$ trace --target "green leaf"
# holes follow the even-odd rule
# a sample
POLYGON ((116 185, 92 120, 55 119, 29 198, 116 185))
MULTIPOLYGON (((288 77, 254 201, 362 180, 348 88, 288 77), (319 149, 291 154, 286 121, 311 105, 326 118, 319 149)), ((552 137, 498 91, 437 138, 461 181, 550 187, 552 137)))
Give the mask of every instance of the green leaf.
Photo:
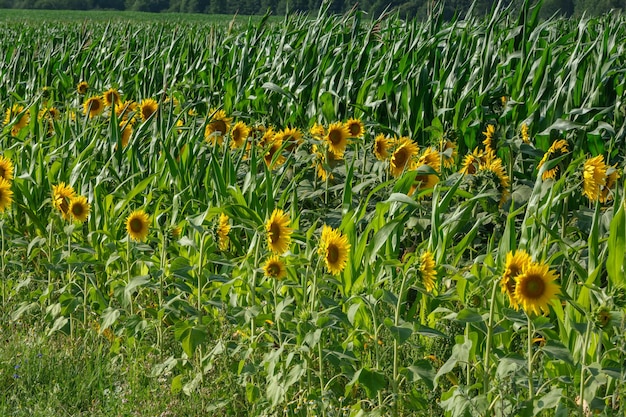
POLYGON ((555 408, 559 402, 562 397, 562 388, 555 388, 546 394, 540 397, 534 399, 533 406, 533 411, 534 415, 538 415, 541 411, 555 408))
POLYGON ((172 379, 171 386, 171 393, 175 395, 180 393, 181 392, 183 387, 182 380, 182 375, 178 375, 172 379))
POLYGON ((360 371, 358 378, 359 383, 365 388, 368 398, 374 399, 379 391, 385 389, 387 386, 387 380, 384 374, 380 372, 369 370, 363 367, 360 371))
POLYGON ((411 323, 405 322, 402 323, 398 326, 394 326, 392 319, 388 317, 384 319, 384 324, 390 331, 395 340, 400 344, 402 344, 411 337, 413 331, 413 327, 411 323))
POLYGON ((429 361, 424 359, 419 359, 413 366, 409 366, 406 370, 410 372, 413 377, 413 381, 419 380, 425 383, 430 390, 434 390, 434 385, 435 373, 433 367, 429 361))
POLYGON ((609 278, 612 284, 618 287, 624 286, 624 278, 626 271, 626 216, 625 212, 626 202, 626 198, 624 198, 617 211, 614 215, 611 221, 608 242, 608 257, 606 263, 606 267, 609 278))
POLYGON ((438 371, 435 377, 435 389, 438 385, 438 381, 440 377, 452 371, 458 362, 464 363, 468 362, 470 351, 472 346, 472 342, 470 339, 466 339, 463 344, 457 344, 453 347, 451 356, 438 371))

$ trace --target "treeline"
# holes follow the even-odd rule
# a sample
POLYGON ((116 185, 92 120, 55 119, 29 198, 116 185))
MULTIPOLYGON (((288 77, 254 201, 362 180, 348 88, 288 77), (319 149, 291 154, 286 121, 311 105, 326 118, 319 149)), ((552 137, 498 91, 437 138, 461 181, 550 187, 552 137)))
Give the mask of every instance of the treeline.
MULTIPOLYGON (((102 10, 106 9, 153 12, 205 13, 210 14, 247 15, 264 14, 269 10, 272 14, 282 15, 288 12, 308 13, 318 11, 323 0, 0 0, 0 8, 15 9, 102 10)), ((332 0, 329 5, 329 13, 344 13, 356 7, 376 17, 386 10, 398 11, 401 16, 407 18, 426 18, 436 3, 441 6, 440 1, 430 0, 332 0)), ((566 16, 599 15, 614 10, 626 10, 626 0, 544 0, 541 13, 545 18, 555 14, 566 16)), ((451 18, 456 14, 464 15, 472 6, 472 0, 444 0, 442 7, 444 18, 451 18)), ((486 14, 494 7, 495 0, 478 0, 474 3, 472 11, 476 14, 486 14)), ((515 6, 519 6, 523 0, 507 0, 515 6)))

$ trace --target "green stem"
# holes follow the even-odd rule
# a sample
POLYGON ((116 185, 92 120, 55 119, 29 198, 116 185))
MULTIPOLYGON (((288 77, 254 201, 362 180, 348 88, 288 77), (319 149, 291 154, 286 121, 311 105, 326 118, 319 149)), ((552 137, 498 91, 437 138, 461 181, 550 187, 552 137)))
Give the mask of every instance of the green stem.
POLYGON ((531 405, 534 397, 533 378, 533 365, 532 342, 533 337, 532 325, 532 321, 528 312, 527 313, 527 332, 528 330, 527 341, 528 355, 527 359, 528 365, 528 379, 529 397, 529 401, 531 405))
POLYGON ((486 345, 484 357, 484 374, 483 383, 484 393, 487 394, 489 384, 487 382, 489 379, 490 352, 492 343, 493 331, 493 324, 495 300, 497 288, 497 280, 494 280, 492 285, 493 285, 491 297, 489 315, 487 328, 486 345))
POLYGON ((581 370, 579 390, 579 397, 580 401, 579 406, 579 411, 581 416, 584 416, 584 401, 585 403, 584 394, 585 377, 586 363, 586 358, 589 341, 591 330, 591 325, 592 321, 588 319, 587 322, 587 326, 585 334, 584 339, 582 350, 581 363, 581 370))
MULTIPOLYGON (((407 275, 404 271, 402 274, 403 275, 402 279, 399 293, 397 298, 397 302, 395 311, 394 322, 394 326, 398 326, 400 319, 400 310, 401 306, 404 296, 407 275)), ((396 338, 394 338, 393 349, 393 386, 394 394, 398 394, 398 342, 396 338)), ((374 342, 375 343, 379 342, 376 339, 374 342)))
MULTIPOLYGON (((130 258, 131 248, 131 239, 129 235, 127 238, 127 258, 126 256, 127 264, 127 286, 128 286, 131 280, 131 262, 130 258)), ((130 313, 131 317, 134 313, 133 312, 133 305, 132 294, 130 294, 130 313)))
POLYGON ((278 338, 279 346, 282 346, 281 323, 281 319, 280 315, 276 314, 277 310, 278 300, 278 291, 279 281, 276 279, 274 279, 273 291, 274 301, 274 307, 275 317, 278 335, 278 338))
POLYGON ((159 288, 159 308, 157 314, 157 318, 159 322, 157 330, 157 339, 159 352, 163 351, 162 350, 163 333, 161 313, 163 309, 164 287, 164 282, 166 258, 166 250, 167 244, 166 233, 163 233, 162 240, 161 254, 160 265, 159 288))
POLYGON ((203 289, 202 280, 202 276, 204 257, 204 244, 206 235, 205 231, 201 236, 201 240, 200 245, 198 266, 197 279, 197 292, 198 290, 197 299, 197 304, 198 324, 200 325, 202 322, 202 293, 203 289))
MULTIPOLYGON (((250 288, 250 296, 249 307, 255 306, 256 300, 256 289, 257 271, 257 267, 259 263, 259 253, 262 237, 261 239, 261 235, 257 235, 258 238, 255 244, 255 254, 253 267, 253 271, 251 279, 250 288)), ((255 334, 255 317, 253 317, 250 323, 251 329, 251 333, 250 337, 253 341, 255 334)))

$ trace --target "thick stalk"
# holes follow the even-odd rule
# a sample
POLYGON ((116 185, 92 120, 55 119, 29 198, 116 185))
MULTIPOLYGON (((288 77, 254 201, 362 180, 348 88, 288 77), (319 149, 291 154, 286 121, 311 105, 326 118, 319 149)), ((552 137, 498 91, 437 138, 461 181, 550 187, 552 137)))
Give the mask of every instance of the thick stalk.
POLYGON ((484 374, 483 383, 484 393, 487 394, 489 384, 487 382, 489 378, 490 354, 491 347, 492 343, 493 331, 493 323, 494 313, 495 299, 497 287, 497 280, 494 280, 492 284, 492 292, 490 302, 490 306, 488 322, 487 328, 486 345, 484 357, 484 374))
POLYGON ((584 409, 585 398, 584 397, 585 374, 586 366, 586 358, 589 341, 591 330, 591 320, 587 319, 587 328, 585 333, 583 345, 582 349, 581 364, 581 370, 579 390, 579 401, 580 399, 579 407, 579 411, 581 416, 585 416, 584 409))
MULTIPOLYGON (((394 394, 397 395, 398 393, 398 342, 397 338, 394 338, 393 349, 393 386, 394 394)), ((400 319, 400 310, 403 299, 406 284, 407 274, 403 272, 403 277, 401 283, 400 290, 397 298, 397 302, 395 311, 394 322, 394 326, 398 326, 400 319)), ((379 342, 376 339, 374 342, 375 343, 379 342)))
POLYGON ((531 406, 534 397, 533 378, 533 365, 532 342, 533 337, 532 325, 532 321, 528 312, 527 313, 527 329, 528 333, 527 338, 527 345, 528 351, 527 355, 528 371, 528 380, 529 398, 531 406))

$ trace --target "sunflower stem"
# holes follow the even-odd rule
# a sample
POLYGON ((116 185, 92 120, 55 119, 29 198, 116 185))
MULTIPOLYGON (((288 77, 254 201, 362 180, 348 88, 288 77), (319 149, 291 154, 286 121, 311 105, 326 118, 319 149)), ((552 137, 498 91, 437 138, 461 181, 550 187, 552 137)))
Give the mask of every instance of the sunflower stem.
MULTIPOLYGON (((399 292, 397 300, 394 318, 394 326, 398 327, 400 319, 400 310, 404 296, 405 287, 407 278, 407 274, 403 270, 402 275, 403 275, 399 292)), ((398 342, 397 338, 394 338, 393 349, 393 392, 396 397, 398 393, 398 342)), ((375 343, 379 342, 376 339, 374 342, 375 343)))
POLYGON ((488 381, 489 376, 490 354, 491 347, 493 334, 493 324, 495 300, 497 287, 497 280, 493 280, 492 287, 492 292, 490 302, 490 306, 488 322, 487 327, 486 346, 484 356, 484 372, 483 385, 485 396, 488 391, 488 384, 485 382, 488 381))
POLYGON ((527 339, 527 344, 528 354, 527 355, 528 373, 529 402, 532 407, 533 400, 534 396, 533 379, 533 366, 532 343, 533 336, 532 325, 532 321, 528 312, 527 313, 527 332, 528 330, 527 339))
POLYGON ((159 352, 162 352, 163 333, 162 318, 160 317, 163 307, 164 282, 166 255, 167 241, 165 232, 163 232, 162 239, 161 254, 160 265, 159 288, 159 309, 157 313, 157 318, 159 321, 157 329, 157 343, 159 352))
POLYGON ((591 331, 591 326, 592 320, 587 319, 587 326, 584 338, 582 355, 581 358, 581 370, 579 390, 579 411, 581 416, 585 416, 584 411, 584 405, 585 401, 584 394, 585 376, 586 364, 587 349, 589 344, 589 340, 591 331))
MULTIPOLYGON (((127 262, 127 286, 128 286, 131 280, 131 262, 130 258, 131 248, 131 239, 129 235, 127 238, 127 254, 126 258, 127 262)), ((129 297, 130 298, 129 303, 130 313, 131 317, 134 313, 133 312, 133 307, 132 294, 130 294, 129 297)))
POLYGON ((2 276, 1 278, 2 282, 2 303, 3 311, 5 311, 6 293, 6 281, 5 264, 4 260, 5 252, 5 248, 4 219, 0 224, 0 246, 1 244, 0 251, 0 257, 2 276))

